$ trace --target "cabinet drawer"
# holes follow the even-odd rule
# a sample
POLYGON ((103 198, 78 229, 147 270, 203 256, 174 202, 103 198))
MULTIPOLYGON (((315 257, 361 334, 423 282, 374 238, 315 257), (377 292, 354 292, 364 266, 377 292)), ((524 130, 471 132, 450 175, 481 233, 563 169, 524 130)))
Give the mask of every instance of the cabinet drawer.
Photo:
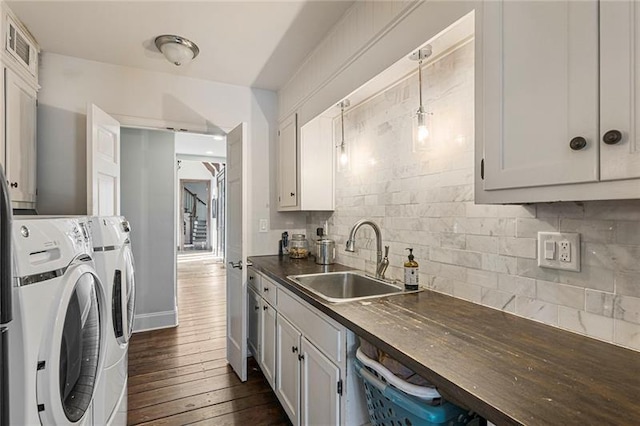
POLYGON ((249 268, 247 274, 247 279, 249 288, 252 288, 258 295, 262 295, 262 279, 261 275, 253 268, 249 268))
POLYGON ((277 305, 277 293, 278 291, 277 284, 268 278, 262 275, 261 280, 261 290, 260 295, 270 304, 274 307, 278 306, 277 305))
POLYGON ((314 344, 335 363, 341 362, 341 356, 343 336, 343 331, 321 317, 314 309, 310 308, 285 291, 281 290, 278 296, 278 311, 300 330, 305 337, 314 344))

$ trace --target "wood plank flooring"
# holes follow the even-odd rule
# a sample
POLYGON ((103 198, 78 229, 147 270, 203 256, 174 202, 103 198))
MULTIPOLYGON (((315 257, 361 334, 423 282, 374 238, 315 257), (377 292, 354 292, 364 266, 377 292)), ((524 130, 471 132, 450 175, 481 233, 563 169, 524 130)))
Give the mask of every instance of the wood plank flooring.
POLYGON ((226 361, 226 328, 225 269, 211 257, 193 252, 178 257, 178 283, 179 327, 135 334, 131 341, 129 353, 128 421, 130 425, 142 424, 165 425, 201 424, 208 425, 290 425, 286 414, 253 359, 249 361, 248 381, 242 384, 226 361))

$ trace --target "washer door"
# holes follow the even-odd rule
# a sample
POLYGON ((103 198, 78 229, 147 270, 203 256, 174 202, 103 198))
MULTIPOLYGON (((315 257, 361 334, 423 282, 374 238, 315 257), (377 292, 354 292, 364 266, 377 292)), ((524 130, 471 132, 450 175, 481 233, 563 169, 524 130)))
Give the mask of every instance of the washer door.
POLYGON ((50 332, 45 338, 39 357, 37 378, 38 408, 43 424, 77 424, 85 419, 85 415, 89 411, 87 418, 91 417, 90 407, 99 375, 102 368, 104 314, 103 310, 104 296, 101 285, 93 268, 86 264, 71 265, 63 277, 64 283, 57 312, 52 322, 50 332))
POLYGON ((124 346, 128 341, 133 331, 135 302, 135 283, 133 259, 132 253, 129 245, 124 245, 118 263, 118 269, 115 270, 113 282, 112 301, 112 314, 114 333, 119 344, 124 346))
POLYGON ((134 261, 132 252, 129 245, 124 246, 126 278, 126 310, 127 332, 127 342, 133 333, 135 306, 135 284, 134 261))

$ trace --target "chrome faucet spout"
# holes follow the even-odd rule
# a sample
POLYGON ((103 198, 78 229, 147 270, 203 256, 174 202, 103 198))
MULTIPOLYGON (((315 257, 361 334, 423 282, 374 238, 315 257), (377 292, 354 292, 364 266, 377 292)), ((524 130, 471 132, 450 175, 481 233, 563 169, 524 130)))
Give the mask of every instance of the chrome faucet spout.
POLYGON ((383 261, 382 250, 382 244, 381 231, 378 225, 370 219, 363 219, 356 222, 351 228, 346 245, 345 251, 350 252, 355 252, 355 236, 358 229, 364 225, 369 225, 374 231, 376 238, 376 248, 377 252, 376 265, 376 278, 384 278, 384 274, 388 265, 388 258, 385 265, 383 261))

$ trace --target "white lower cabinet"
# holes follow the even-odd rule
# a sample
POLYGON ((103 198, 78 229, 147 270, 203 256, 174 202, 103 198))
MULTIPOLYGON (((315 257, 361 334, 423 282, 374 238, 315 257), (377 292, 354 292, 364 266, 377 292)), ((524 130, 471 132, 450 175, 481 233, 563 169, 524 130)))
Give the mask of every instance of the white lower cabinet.
POLYGON ((248 294, 248 332, 249 346, 265 377, 274 390, 279 400, 294 426, 305 425, 346 425, 366 423, 367 415, 363 392, 361 386, 352 374, 349 365, 349 358, 354 356, 358 339, 344 327, 267 277, 250 268, 249 276, 254 276, 254 283, 261 284, 250 286, 248 294))
POLYGON ((343 384, 340 369, 305 338, 301 337, 300 355, 301 359, 301 425, 340 425, 340 402, 343 384))
POLYGON ((261 316, 260 312, 261 308, 261 302, 260 298, 253 289, 250 288, 248 292, 248 346, 256 360, 260 360, 261 346, 260 338, 261 334, 260 330, 261 324, 261 316))
POLYGON ((277 340, 276 393, 291 421, 295 425, 340 425, 340 399, 342 392, 341 370, 315 346, 306 338, 286 319, 278 313, 277 324, 277 340))
POLYGON ((270 385, 273 387, 275 382, 276 362, 276 318, 277 312, 272 306, 262 299, 260 313, 261 311, 260 337, 261 335, 260 358, 260 364, 262 371, 270 385))
POLYGON ((300 425, 300 364, 302 357, 300 346, 301 333, 282 316, 278 314, 277 323, 277 345, 276 383, 275 392, 281 402, 293 425, 300 425))

